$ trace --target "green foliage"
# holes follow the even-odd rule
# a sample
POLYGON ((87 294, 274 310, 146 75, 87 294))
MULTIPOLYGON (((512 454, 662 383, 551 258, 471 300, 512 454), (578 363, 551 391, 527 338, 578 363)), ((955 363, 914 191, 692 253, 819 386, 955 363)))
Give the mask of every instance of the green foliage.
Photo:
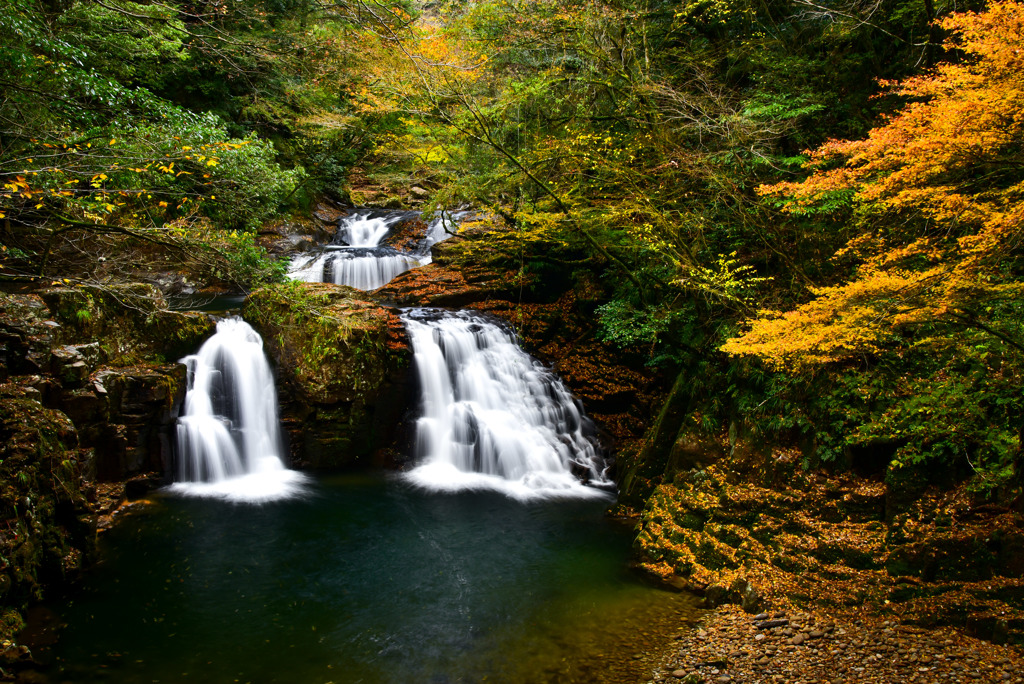
POLYGON ((747 307, 758 286, 771 280, 770 277, 756 277, 754 267, 747 264, 739 264, 735 252, 730 256, 720 255, 707 265, 695 264, 675 279, 673 283, 696 294, 702 295, 726 305, 732 304, 747 307))
MULTIPOLYGON (((0 104, 0 113, 8 124, 3 132, 6 143, 0 155, 0 176, 9 192, 0 199, 6 214, 33 225, 45 222, 47 211, 107 216, 129 205, 128 199, 155 199, 152 203, 133 201, 134 218, 163 206, 201 197, 202 178, 198 168, 182 169, 181 147, 223 142, 229 138, 216 120, 189 112, 153 95, 148 89, 132 86, 132 69, 150 58, 157 64, 172 54, 179 60, 182 43, 163 34, 144 30, 150 25, 117 12, 115 27, 128 22, 151 38, 152 45, 130 32, 110 30, 111 10, 77 3, 51 28, 30 5, 4 0, 0 30, 16 38, 0 47, 0 62, 9 67, 5 74, 12 96, 0 104), (132 48, 131 55, 120 55, 111 41, 132 48), (109 61, 93 58, 99 51, 109 51, 109 61), (157 173, 159 165, 172 168, 157 173)), ((170 33, 180 33, 180 22, 167 16, 167 10, 132 7, 170 33)))
MULTIPOLYGON (((300 2, 271 7, 247 0, 209 14, 206 7, 176 2, 157 4, 112 0, 99 5, 82 0, 46 5, 27 0, 0 0, 0 89, 0 217, 13 227, 4 235, 4 260, 20 278, 48 271, 51 252, 61 250, 53 235, 124 235, 134 240, 167 242, 167 228, 181 229, 208 220, 219 230, 255 230, 288 204, 308 202, 313 192, 343 193, 347 168, 361 159, 372 145, 373 117, 360 118, 349 108, 337 87, 355 36, 371 27, 404 20, 397 7, 374 1, 357 9, 300 2), (318 12, 318 21, 306 23, 311 12, 318 12)), ((260 271, 252 253, 245 252, 220 270, 260 271)))
POLYGON ((598 318, 602 325, 601 338, 620 347, 627 347, 638 344, 651 345, 655 343, 660 335, 665 333, 671 323, 668 316, 657 316, 648 310, 639 311, 628 303, 620 300, 614 300, 597 308, 598 318))
POLYGON ((705 336, 699 328, 695 310, 688 308, 683 309, 639 307, 621 300, 613 300, 597 308, 598 320, 601 326, 598 334, 600 339, 623 349, 646 350, 650 366, 676 366, 690 360, 688 354, 703 344, 705 336))
POLYGON ((149 84, 160 81, 162 69, 169 63, 188 61, 188 53, 184 39, 188 36, 185 25, 169 4, 144 4, 122 0, 107 6, 82 2, 71 4, 68 10, 58 17, 56 23, 59 33, 76 36, 75 45, 88 55, 91 67, 124 85, 149 84))
POLYGON ((872 363, 832 369, 810 376, 765 371, 749 366, 744 372, 746 386, 738 407, 750 425, 772 439, 811 439, 816 459, 841 467, 856 449, 880 450, 892 454, 892 469, 924 468, 935 474, 944 472, 973 477, 978 491, 989 491, 1004 484, 1016 470, 1021 450, 1021 433, 1015 418, 1024 407, 1020 381, 1024 366, 1016 354, 978 333, 959 333, 952 343, 938 345, 927 337, 908 352, 883 356, 872 363))
POLYGON ((287 261, 271 258, 265 249, 255 243, 255 235, 251 233, 233 231, 225 236, 226 246, 220 252, 224 262, 223 271, 216 275, 238 285, 247 291, 266 284, 282 282, 287 271, 287 261))
POLYGON ((275 161, 275 151, 270 143, 251 135, 244 141, 214 141, 232 144, 247 143, 241 146, 228 149, 220 155, 218 165, 209 173, 211 177, 208 181, 211 202, 204 207, 204 212, 219 226, 229 228, 242 227, 253 230, 259 227, 277 211, 286 197, 290 195, 306 175, 301 166, 285 172, 275 161))

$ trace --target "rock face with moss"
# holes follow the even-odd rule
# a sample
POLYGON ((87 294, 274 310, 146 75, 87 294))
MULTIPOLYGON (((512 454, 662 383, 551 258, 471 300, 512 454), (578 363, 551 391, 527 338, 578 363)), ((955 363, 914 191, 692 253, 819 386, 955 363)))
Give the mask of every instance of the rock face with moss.
MULTIPOLYGON (((571 283, 552 281, 548 276, 557 275, 564 278, 565 268, 548 270, 538 261, 531 270, 520 269, 520 251, 524 246, 515 233, 487 224, 478 224, 462 228, 460 234, 432 247, 433 260, 431 264, 402 274, 375 292, 379 297, 409 305, 460 308, 475 307, 485 301, 517 301, 524 292, 528 301, 534 301, 536 293, 543 292, 545 300, 564 292, 571 283)), ((528 245, 531 250, 554 257, 558 250, 558 244, 534 240, 528 245)))
POLYGON ((406 384, 411 355, 404 329, 397 312, 367 300, 362 292, 329 284, 292 282, 261 289, 253 293, 245 305, 244 316, 262 335, 269 354, 277 366, 279 397, 283 424, 290 437, 292 460, 299 466, 322 469, 391 463, 398 455, 393 447, 401 440, 395 429, 413 400, 406 384))
POLYGON ((0 600, 5 609, 0 618, 0 638, 8 638, 20 625, 19 613, 31 601, 40 599, 44 586, 72 578, 93 549, 98 516, 117 506, 124 495, 126 479, 135 478, 160 479, 170 453, 167 432, 185 390, 185 368, 180 364, 165 362, 193 350, 214 326, 205 316, 168 311, 156 290, 144 284, 106 288, 58 287, 22 294, 0 294, 0 531, 0 600), (110 497, 99 497, 97 489, 111 490, 110 497))
POLYGON ((96 471, 101 480, 114 481, 145 473, 162 474, 171 460, 171 447, 167 430, 175 419, 186 390, 186 368, 181 364, 151 364, 124 368, 102 368, 93 374, 85 387, 63 391, 56 405, 73 420, 78 427, 83 444, 97 447, 96 471))
POLYGON ((193 312, 170 311, 158 289, 149 284, 129 284, 106 287, 57 287, 41 290, 37 295, 44 301, 50 316, 58 325, 53 327, 54 341, 64 344, 79 344, 84 341, 95 342, 99 347, 98 361, 114 366, 126 366, 145 361, 174 361, 193 352, 215 329, 208 316, 193 312))
POLYGON ((3 372, 45 406, 64 412, 75 424, 83 447, 97 447, 96 471, 101 480, 114 481, 145 473, 162 473, 171 453, 166 431, 185 392, 185 369, 181 364, 168 363, 195 350, 214 330, 213 322, 201 314, 168 311, 158 291, 150 285, 126 285, 108 288, 56 287, 25 295, 4 295, 0 305, 0 341, 4 361, 3 372))
POLYGON ((0 637, 7 638, 21 625, 19 612, 30 602, 41 598, 43 585, 59 583, 76 575, 93 546, 96 521, 86 497, 92 490, 87 483, 94 473, 93 450, 80 448, 74 426, 62 412, 45 408, 36 400, 24 397, 15 385, 0 385, 0 516, 4 528, 0 532, 0 602, 4 606, 0 619, 0 637))

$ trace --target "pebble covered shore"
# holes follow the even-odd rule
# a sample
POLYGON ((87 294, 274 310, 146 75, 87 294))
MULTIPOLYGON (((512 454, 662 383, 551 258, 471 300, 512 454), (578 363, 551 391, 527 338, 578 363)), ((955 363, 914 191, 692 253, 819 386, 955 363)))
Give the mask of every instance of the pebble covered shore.
POLYGON ((839 617, 801 610, 773 610, 753 616, 734 605, 726 605, 708 613, 696 629, 681 630, 662 656, 647 682, 681 682, 685 684, 769 683, 802 684, 837 684, 843 682, 925 683, 938 682, 990 682, 1024 684, 1024 658, 1019 650, 975 639, 949 628, 929 630, 872 617, 852 615, 839 617))

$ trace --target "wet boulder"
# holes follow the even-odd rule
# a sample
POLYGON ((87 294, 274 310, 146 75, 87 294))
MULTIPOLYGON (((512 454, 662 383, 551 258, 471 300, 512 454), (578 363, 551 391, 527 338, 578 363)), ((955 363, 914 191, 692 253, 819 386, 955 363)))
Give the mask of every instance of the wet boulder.
POLYGON ((171 430, 186 389, 186 370, 183 364, 151 364, 122 368, 102 367, 91 376, 85 387, 65 386, 51 403, 66 414, 76 426, 81 444, 96 450, 96 468, 98 479, 105 481, 118 481, 147 472, 163 473, 171 457, 171 430))
POLYGON ((4 379, 11 375, 33 374, 48 371, 49 367, 50 353, 59 324, 51 318, 50 312, 42 298, 34 294, 24 295, 0 293, 0 379, 4 379))
POLYGON ((105 356, 98 342, 77 345, 64 345, 51 350, 51 372, 60 382, 64 387, 75 388, 83 386, 90 375, 105 356))

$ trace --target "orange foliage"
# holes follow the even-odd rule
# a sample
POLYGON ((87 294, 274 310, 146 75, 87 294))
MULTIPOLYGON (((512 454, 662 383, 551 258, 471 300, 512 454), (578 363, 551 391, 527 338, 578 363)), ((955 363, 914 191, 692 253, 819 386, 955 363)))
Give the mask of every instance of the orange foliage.
POLYGON ((844 192, 852 194, 854 204, 868 213, 899 218, 887 222, 883 237, 867 232, 855 238, 840 254, 858 256, 861 264, 853 281, 814 291, 818 298, 788 313, 764 312, 748 332, 722 346, 727 353, 760 355, 776 366, 837 360, 876 351, 896 326, 945 318, 973 319, 975 311, 986 299, 1012 297, 1021 293, 1021 285, 1001 274, 1009 252, 1018 247, 1024 219, 1024 5, 1008 0, 993 3, 987 12, 954 14, 941 23, 952 35, 946 46, 967 56, 963 63, 944 63, 928 74, 885 85, 911 102, 861 141, 830 141, 813 153, 810 166, 818 170, 803 182, 788 182, 760 188, 762 195, 779 197, 784 209, 794 213, 820 211, 844 192))

